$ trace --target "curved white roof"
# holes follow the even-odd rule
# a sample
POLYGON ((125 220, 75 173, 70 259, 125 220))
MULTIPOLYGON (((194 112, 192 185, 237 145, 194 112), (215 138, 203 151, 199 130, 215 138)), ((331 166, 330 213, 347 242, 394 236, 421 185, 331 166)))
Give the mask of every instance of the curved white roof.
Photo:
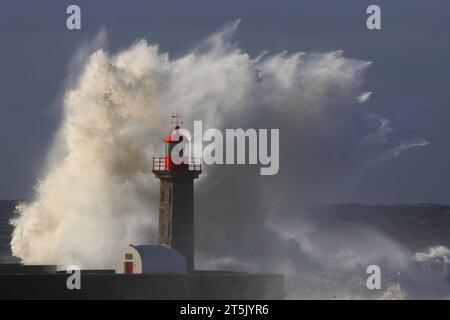
POLYGON ((142 273, 187 273, 187 263, 186 258, 177 251, 167 246, 159 245, 129 245, 139 252, 142 264, 142 273))

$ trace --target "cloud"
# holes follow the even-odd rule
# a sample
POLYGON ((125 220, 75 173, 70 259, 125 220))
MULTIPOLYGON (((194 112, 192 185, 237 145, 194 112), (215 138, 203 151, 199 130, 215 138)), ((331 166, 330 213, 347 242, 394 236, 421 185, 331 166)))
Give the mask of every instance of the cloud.
POLYGON ((373 160, 369 161, 368 164, 373 164, 389 160, 390 159, 395 158, 399 156, 406 151, 413 148, 420 148, 428 146, 430 142, 424 139, 420 139, 415 141, 406 143, 402 143, 391 148, 387 150, 383 153, 373 160))
POLYGON ((405 151, 406 151, 412 148, 424 147, 430 144, 430 142, 424 139, 420 139, 418 140, 413 142, 407 143, 403 143, 389 150, 389 153, 393 156, 391 157, 396 157, 398 156, 405 151))
POLYGON ((377 164, 397 157, 403 153, 413 148, 421 148, 429 145, 431 141, 422 138, 408 142, 403 141, 399 142, 391 136, 397 131, 393 127, 391 120, 374 113, 369 117, 371 121, 378 121, 378 127, 375 131, 368 134, 360 140, 366 151, 364 156, 366 159, 366 165, 372 165, 377 164))
POLYGON ((362 94, 356 98, 357 102, 362 103, 363 103, 369 100, 372 94, 373 93, 369 91, 367 92, 366 92, 362 94))

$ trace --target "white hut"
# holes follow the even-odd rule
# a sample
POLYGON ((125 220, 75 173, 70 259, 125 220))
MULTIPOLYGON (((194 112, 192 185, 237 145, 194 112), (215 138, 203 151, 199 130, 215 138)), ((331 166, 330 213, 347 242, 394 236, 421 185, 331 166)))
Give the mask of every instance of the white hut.
POLYGON ((187 263, 186 258, 177 251, 167 246, 161 245, 130 245, 121 253, 116 270, 117 273, 140 274, 180 274, 187 273, 187 263))

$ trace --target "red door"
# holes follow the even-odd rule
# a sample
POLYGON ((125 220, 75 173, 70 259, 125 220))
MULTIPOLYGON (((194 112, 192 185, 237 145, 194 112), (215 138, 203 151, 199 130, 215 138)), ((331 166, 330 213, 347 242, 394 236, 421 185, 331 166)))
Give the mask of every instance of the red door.
POLYGON ((124 264, 124 269, 125 273, 130 274, 134 273, 134 269, 133 262, 131 261, 125 261, 124 264))

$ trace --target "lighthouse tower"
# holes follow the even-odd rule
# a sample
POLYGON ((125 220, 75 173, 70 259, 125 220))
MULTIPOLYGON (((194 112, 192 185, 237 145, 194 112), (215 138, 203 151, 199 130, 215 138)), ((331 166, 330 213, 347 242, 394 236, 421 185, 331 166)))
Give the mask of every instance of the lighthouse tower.
POLYGON ((165 157, 153 157, 153 172, 160 181, 159 229, 159 243, 165 245, 169 246, 176 250, 186 258, 189 273, 194 270, 194 188, 193 181, 198 177, 201 172, 201 159, 195 159, 184 156, 180 154, 182 160, 181 164, 174 163, 171 153, 174 147, 185 139, 179 132, 181 122, 178 114, 172 118, 175 118, 175 127, 171 135, 169 135, 165 141, 165 157))

